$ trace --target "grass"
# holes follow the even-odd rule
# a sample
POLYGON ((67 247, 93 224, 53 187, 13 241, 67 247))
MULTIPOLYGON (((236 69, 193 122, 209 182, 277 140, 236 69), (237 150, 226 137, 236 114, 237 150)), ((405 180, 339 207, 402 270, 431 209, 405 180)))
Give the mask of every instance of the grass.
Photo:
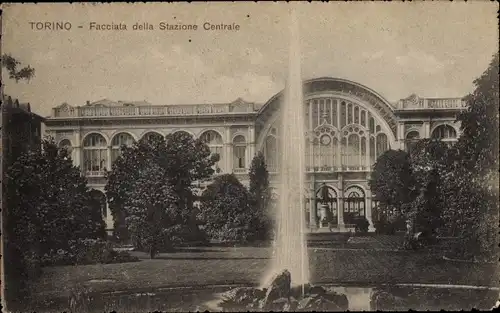
MULTIPOLYGON (((119 290, 151 290, 162 287, 189 286, 200 286, 224 284, 258 284, 270 261, 271 249, 254 247, 213 247, 207 248, 185 249, 175 253, 165 253, 152 260, 147 259, 147 254, 134 253, 143 260, 134 263, 49 267, 44 269, 43 275, 32 287, 37 297, 45 297, 66 296, 71 286, 82 285, 94 292, 109 292, 119 290)), ((382 283, 429 283, 498 286, 498 267, 494 264, 479 264, 444 261, 439 254, 423 251, 405 251, 322 248, 309 248, 312 283, 334 283, 362 285, 374 285, 382 283)))

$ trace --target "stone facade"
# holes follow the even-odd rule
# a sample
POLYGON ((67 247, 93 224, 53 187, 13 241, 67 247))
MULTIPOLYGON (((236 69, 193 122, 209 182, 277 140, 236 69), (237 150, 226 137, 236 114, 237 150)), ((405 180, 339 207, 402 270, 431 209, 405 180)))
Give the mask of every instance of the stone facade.
MULTIPOLYGON (((461 99, 451 98, 435 99, 423 98, 413 95, 396 103, 390 103, 374 91, 354 82, 333 78, 319 78, 304 82, 304 103, 306 115, 306 166, 305 207, 304 218, 312 231, 325 229, 341 231, 350 229, 353 218, 365 216, 373 231, 372 209, 375 204, 368 185, 371 167, 379 155, 388 149, 409 149, 418 138, 436 137, 452 142, 459 136, 459 126, 454 122, 457 113, 466 106, 461 99)), ((238 99, 230 103, 213 104, 153 106, 145 102, 114 102, 106 99, 80 106, 71 106, 65 103, 53 109, 53 114, 46 122, 46 131, 62 146, 71 147, 73 160, 88 178, 91 187, 102 192, 105 186, 104 171, 110 168, 120 143, 128 144, 145 136, 156 135, 164 136, 177 131, 185 131, 198 138, 203 136, 212 151, 221 154, 221 160, 218 165, 221 173, 235 173, 244 184, 248 184, 248 170, 251 160, 257 151, 262 151, 266 157, 272 185, 276 187, 279 164, 280 110, 282 94, 278 93, 263 105, 238 99)), ((103 208, 108 227, 112 227, 112 216, 103 208)))

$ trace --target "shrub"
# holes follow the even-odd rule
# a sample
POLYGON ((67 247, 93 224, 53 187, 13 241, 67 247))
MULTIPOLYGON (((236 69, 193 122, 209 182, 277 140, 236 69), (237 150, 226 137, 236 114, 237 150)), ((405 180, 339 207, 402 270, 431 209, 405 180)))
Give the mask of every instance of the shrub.
POLYGON ((369 228, 369 223, 367 219, 365 218, 360 218, 355 220, 355 232, 358 233, 367 233, 369 228))
POLYGON ((116 263, 133 262, 138 261, 139 258, 131 256, 128 252, 124 251, 119 252, 112 249, 112 245, 109 243, 101 240, 89 239, 84 239, 70 243, 70 251, 61 249, 56 251, 52 250, 42 257, 42 263, 44 266, 65 265, 81 265, 102 263, 103 264, 116 263))

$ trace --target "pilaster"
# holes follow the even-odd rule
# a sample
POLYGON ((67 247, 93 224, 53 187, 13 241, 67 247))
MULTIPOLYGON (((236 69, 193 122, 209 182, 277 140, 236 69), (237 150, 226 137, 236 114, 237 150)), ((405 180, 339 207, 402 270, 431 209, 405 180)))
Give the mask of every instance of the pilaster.
POLYGON ((344 218, 343 213, 344 215, 344 181, 342 173, 340 173, 339 176, 339 185, 338 206, 338 210, 337 214, 338 220, 338 227, 341 231, 345 229, 344 218))
POLYGON ((112 163, 111 157, 112 153, 111 154, 112 148, 111 146, 108 146, 106 152, 107 152, 107 156, 106 169, 107 171, 111 171, 111 167, 112 163))
POLYGON ((401 150, 405 150, 405 144, 404 146, 405 140, 405 135, 404 126, 404 122, 399 122, 398 124, 397 139, 399 142, 399 146, 401 150))
POLYGON ((75 134, 75 139, 74 143, 75 145, 73 148, 72 156, 73 160, 73 164, 78 167, 82 168, 82 164, 81 159, 82 159, 81 142, 81 136, 79 131, 76 131, 75 134))
POLYGON ((424 135, 423 133, 424 138, 430 138, 430 121, 424 121, 423 124, 423 129, 424 135))
POLYGON ((365 212, 365 216, 369 223, 369 226, 368 231, 370 232, 374 232, 375 230, 372 219, 372 195, 370 190, 368 188, 366 191, 366 199, 365 212))
POLYGON ((317 215, 316 200, 315 183, 315 179, 314 175, 311 175, 310 192, 310 200, 309 198, 310 203, 310 207, 309 214, 310 212, 309 221, 309 226, 311 230, 313 230, 317 228, 317 215))
POLYGON ((222 170, 222 172, 226 173, 230 173, 233 171, 232 160, 233 162, 232 143, 230 129, 229 127, 225 127, 224 132, 224 139, 223 152, 224 156, 222 160, 224 164, 221 164, 222 170))
POLYGON ((247 150, 248 150, 247 154, 248 156, 246 162, 246 168, 250 168, 250 165, 252 160, 256 153, 256 144, 255 131, 255 127, 256 126, 252 125, 248 127, 248 141, 247 150))

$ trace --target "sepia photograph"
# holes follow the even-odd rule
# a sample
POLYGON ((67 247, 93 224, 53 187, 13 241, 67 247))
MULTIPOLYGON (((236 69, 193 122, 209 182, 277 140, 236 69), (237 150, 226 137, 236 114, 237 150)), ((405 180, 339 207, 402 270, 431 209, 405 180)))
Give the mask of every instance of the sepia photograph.
POLYGON ((1 299, 4 312, 247 312, 489 310, 500 307, 499 120, 499 4, 495 2, 296 2, 126 3, 7 3, 1 5, 1 261, 1 299))

